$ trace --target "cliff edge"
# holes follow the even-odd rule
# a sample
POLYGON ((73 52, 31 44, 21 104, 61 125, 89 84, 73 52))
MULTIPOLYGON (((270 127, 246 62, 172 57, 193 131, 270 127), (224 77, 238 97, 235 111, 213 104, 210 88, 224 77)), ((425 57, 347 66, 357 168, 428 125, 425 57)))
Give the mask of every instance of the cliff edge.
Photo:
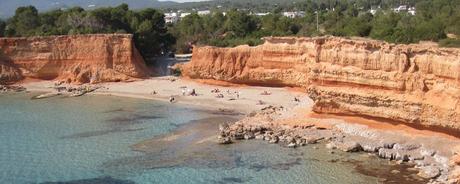
POLYGON ((385 43, 381 41, 332 37, 299 38, 289 37, 270 37, 265 39, 265 44, 256 47, 240 46, 233 48, 199 47, 194 48, 191 62, 180 67, 183 75, 191 78, 214 79, 236 83, 272 86, 285 86, 304 87, 314 102, 313 111, 320 113, 329 113, 343 115, 351 115, 382 119, 406 123, 417 126, 440 128, 449 130, 460 131, 460 49, 448 48, 439 48, 435 45, 419 44, 402 45, 385 43))
POLYGON ((133 78, 143 78, 149 76, 149 72, 143 59, 135 47, 132 39, 132 35, 128 34, 97 34, 93 35, 76 35, 17 38, 0 38, 0 83, 13 83, 25 78, 33 78, 47 80, 58 80, 73 83, 93 83, 129 80, 133 78))

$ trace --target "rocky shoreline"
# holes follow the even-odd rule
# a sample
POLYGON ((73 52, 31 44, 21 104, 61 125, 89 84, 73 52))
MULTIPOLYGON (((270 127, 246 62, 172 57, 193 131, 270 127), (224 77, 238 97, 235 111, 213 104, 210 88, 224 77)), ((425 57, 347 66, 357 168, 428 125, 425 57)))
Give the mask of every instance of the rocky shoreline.
MULTIPOLYGON (((55 84, 55 86, 54 87, 50 87, 47 93, 43 93, 39 95, 32 97, 32 99, 39 99, 48 98, 61 95, 65 95, 71 97, 78 97, 95 91, 101 88, 100 86, 94 85, 81 85, 77 86, 73 85, 69 85, 55 84)), ((0 93, 10 93, 25 92, 23 91, 29 92, 27 88, 23 86, 19 85, 0 85, 0 93)))
POLYGON ((432 183, 459 183, 457 175, 459 166, 453 160, 458 155, 448 155, 437 150, 431 149, 422 142, 412 141, 407 141, 403 138, 392 137, 380 132, 367 129, 363 127, 343 124, 337 124, 329 126, 323 126, 315 124, 289 125, 276 123, 289 118, 291 112, 282 107, 268 106, 257 112, 251 113, 245 118, 233 124, 222 124, 219 128, 218 142, 221 144, 228 144, 243 140, 257 139, 266 141, 273 144, 279 144, 286 147, 293 148, 321 143, 325 144, 327 148, 331 149, 330 153, 334 153, 334 149, 346 152, 365 152, 376 155, 381 158, 395 161, 400 164, 409 163, 419 170, 418 176, 427 179, 432 183))
POLYGON ((0 85, 0 93, 13 92, 21 92, 26 90, 27 89, 22 86, 18 85, 0 85))

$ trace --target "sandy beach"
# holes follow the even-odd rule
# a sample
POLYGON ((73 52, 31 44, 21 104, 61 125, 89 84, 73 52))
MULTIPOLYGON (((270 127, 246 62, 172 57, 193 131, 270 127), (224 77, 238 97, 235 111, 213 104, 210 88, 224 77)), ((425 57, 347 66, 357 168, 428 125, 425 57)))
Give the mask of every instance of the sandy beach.
MULTIPOLYGON (((148 79, 129 82, 120 82, 97 84, 101 88, 90 94, 99 95, 109 95, 125 97, 149 99, 164 101, 168 101, 171 96, 175 98, 175 103, 197 106, 216 110, 221 109, 229 109, 236 110, 243 113, 248 113, 268 105, 280 105, 289 108, 299 105, 299 102, 295 102, 293 98, 297 97, 302 102, 311 105, 312 103, 305 93, 299 92, 289 88, 256 87, 250 86, 220 86, 205 84, 201 82, 175 77, 156 77, 148 79), (189 90, 195 89, 197 96, 185 95, 182 94, 183 90, 189 90), (260 95, 265 91, 272 93, 269 95, 260 95), (211 93, 215 89, 219 89, 220 93, 211 93), (217 94, 222 94, 224 98, 217 98, 217 94), (263 101, 264 105, 258 105, 259 100, 263 101), (157 94, 151 94, 154 90, 157 94), (240 93, 238 98, 236 93, 240 93)), ((33 91, 50 92, 54 91, 54 83, 50 81, 34 81, 21 84, 29 91, 33 91)))

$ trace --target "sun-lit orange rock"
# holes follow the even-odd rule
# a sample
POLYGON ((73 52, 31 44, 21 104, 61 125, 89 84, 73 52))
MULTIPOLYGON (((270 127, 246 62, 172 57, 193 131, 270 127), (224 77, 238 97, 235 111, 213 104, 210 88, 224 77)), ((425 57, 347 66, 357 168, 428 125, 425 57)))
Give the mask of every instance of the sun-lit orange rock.
POLYGON ((275 86, 285 86, 302 87, 306 89, 309 95, 315 101, 314 112, 366 116, 404 122, 414 125, 419 125, 460 130, 460 49, 448 48, 439 48, 435 45, 421 44, 391 44, 380 41, 364 39, 349 39, 333 37, 298 38, 290 37, 268 37, 263 45, 253 47, 245 46, 239 46, 234 48, 198 47, 194 48, 191 62, 180 67, 184 76, 200 79, 212 79, 244 84, 275 86))
POLYGON ((45 37, 11 38, 0 38, 0 82, 14 82, 24 78, 34 78, 48 80, 59 80, 74 83, 92 83, 114 81, 122 81, 134 78, 142 78, 148 76, 149 73, 143 59, 135 47, 132 39, 132 35, 126 34, 100 34, 96 35, 51 36, 45 37))

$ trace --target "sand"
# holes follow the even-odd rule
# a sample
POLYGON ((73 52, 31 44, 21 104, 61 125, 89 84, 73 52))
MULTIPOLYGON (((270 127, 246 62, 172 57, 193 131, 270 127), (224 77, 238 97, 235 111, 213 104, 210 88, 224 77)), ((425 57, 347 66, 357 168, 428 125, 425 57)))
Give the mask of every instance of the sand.
MULTIPOLYGON (((91 94, 102 95, 112 95, 117 96, 168 101, 172 95, 175 99, 175 103, 196 106, 213 110, 226 109, 236 110, 243 113, 248 113, 268 105, 281 105, 290 109, 299 104, 293 100, 295 96, 302 101, 308 101, 312 104, 307 95, 304 93, 287 88, 258 87, 242 86, 220 86, 210 85, 195 81, 173 77, 155 77, 149 79, 130 82, 122 82, 98 84, 102 88, 91 94), (195 89, 198 96, 182 95, 182 89, 195 89), (224 96, 224 98, 216 98, 217 93, 211 93, 211 90, 216 89, 217 87, 224 96), (265 101, 265 105, 257 105, 259 100, 265 101), (270 92, 272 95, 260 95, 265 91, 270 92), (235 92, 240 92, 239 99, 235 92), (151 94, 154 90, 158 94, 151 94), (226 93, 229 89, 230 94, 226 93)), ((49 81, 34 81, 21 84, 30 91, 38 91, 49 92, 53 91, 54 83, 49 81)))

